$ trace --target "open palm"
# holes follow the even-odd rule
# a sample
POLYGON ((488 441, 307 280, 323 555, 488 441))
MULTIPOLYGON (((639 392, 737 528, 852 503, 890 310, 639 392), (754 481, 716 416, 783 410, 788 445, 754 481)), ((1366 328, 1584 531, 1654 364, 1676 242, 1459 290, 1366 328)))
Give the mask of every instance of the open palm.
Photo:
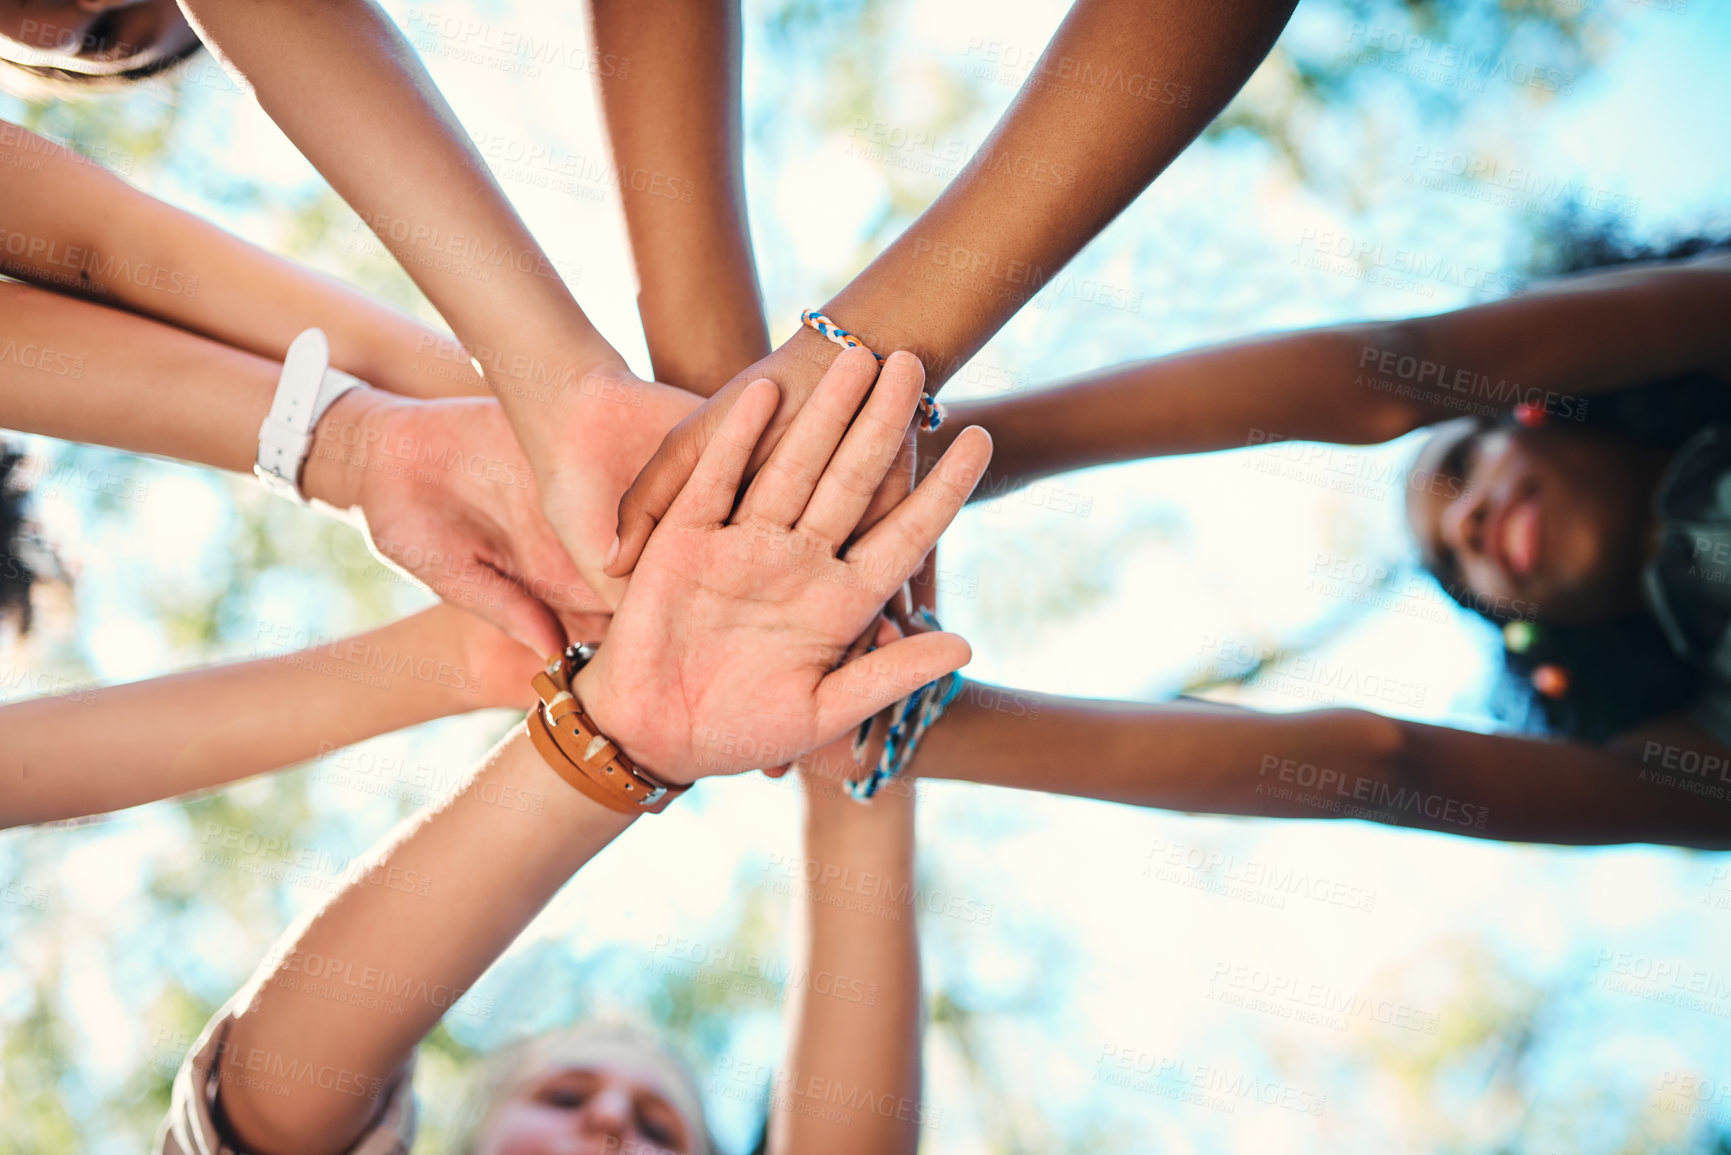
POLYGON ((853 357, 837 361, 737 505, 736 498, 748 462, 779 401, 775 385, 759 380, 742 394, 647 545, 614 617, 607 643, 579 676, 575 691, 599 727, 640 763, 671 782, 785 763, 841 734, 920 686, 967 663, 970 649, 960 636, 937 632, 905 638, 846 662, 848 648, 914 571, 962 506, 989 460, 991 442, 983 430, 967 430, 922 485, 851 546, 846 542, 899 452, 924 381, 916 358, 892 356, 872 389, 872 369, 853 357))

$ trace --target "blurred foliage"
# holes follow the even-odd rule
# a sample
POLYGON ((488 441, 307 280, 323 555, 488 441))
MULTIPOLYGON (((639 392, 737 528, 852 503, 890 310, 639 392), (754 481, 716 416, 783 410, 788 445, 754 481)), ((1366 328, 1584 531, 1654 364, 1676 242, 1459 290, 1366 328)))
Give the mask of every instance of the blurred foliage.
MULTIPOLYGON (((1204 133, 1209 141, 1245 133, 1285 160, 1295 178, 1320 194, 1357 205, 1363 188, 1376 186, 1409 134, 1451 125, 1489 88, 1524 104, 1543 105, 1585 78, 1613 44, 1618 13, 1592 0, 1507 0, 1492 5, 1474 0, 1330 0, 1304 6, 1301 15, 1322 31, 1303 38, 1284 36, 1252 79, 1204 133), (1427 71, 1410 63, 1416 41, 1420 63, 1432 56, 1459 62, 1427 71), (1341 149, 1343 138, 1363 147, 1341 149)), ((975 79, 935 55, 911 58, 891 45, 904 10, 900 4, 839 0, 770 0, 758 20, 788 66, 766 83, 775 96, 752 110, 754 142, 789 156, 819 134, 844 137, 861 118, 877 119, 891 109, 895 126, 933 141, 980 144, 1009 88, 975 79), (790 126, 779 110, 791 106, 810 108, 815 115, 790 126), (899 87, 921 92, 917 105, 895 98, 899 87)), ((891 190, 882 219, 861 244, 856 267, 865 263, 929 204, 944 180, 909 168, 885 167, 891 190)))
MULTIPOLYGON (((56 879, 46 905, 0 905, 0 1155, 143 1150, 167 1107, 169 1082, 185 1048, 281 929, 299 899, 284 882, 210 864, 200 832, 232 826, 352 855, 410 803, 360 815, 353 799, 331 799, 304 768, 84 829, 12 833, 0 840, 0 879, 56 879), (125 991, 142 1060, 84 1053, 78 1022, 107 1010, 84 1007, 92 967, 125 991), (126 851, 143 821, 178 825, 178 850, 126 851), (135 870, 137 885, 106 901, 100 875, 135 870)), ((1314 6, 1340 36, 1282 42, 1253 83, 1208 132, 1217 141, 1248 133, 1321 194, 1350 199, 1369 181, 1359 165, 1388 162, 1387 133, 1459 117, 1475 95, 1467 86, 1428 83, 1363 56, 1351 29, 1371 26, 1495 56, 1513 54, 1574 77, 1586 75, 1607 50, 1606 9, 1559 0, 1412 2, 1327 0, 1314 6), (1345 158, 1327 139, 1342 132, 1370 142, 1345 158)), ((80 556, 79 545, 119 542, 137 510, 74 492, 80 541, 65 543, 72 570, 114 567, 138 617, 155 623, 163 667, 241 654, 292 589, 317 605, 305 626, 326 633, 362 628, 406 611, 424 597, 370 558, 352 528, 302 514, 240 481, 205 481, 226 513, 215 550, 197 574, 138 549, 116 557, 80 556)), ((1279 1057, 1309 1078, 1359 1082, 1402 1099, 1427 1149, 1506 1155, 1579 1149, 1576 1107, 1534 1084, 1528 1056, 1563 994, 1525 988, 1484 956, 1459 958, 1444 1033, 1396 1040, 1361 1032, 1352 1037, 1341 1077, 1316 1070, 1308 1056, 1279 1057)), ((28 127, 68 143, 144 185, 164 172, 251 222, 281 250, 430 317, 409 279, 365 237, 354 214, 323 186, 287 194, 200 154, 194 121, 218 87, 202 59, 190 74, 123 99, 3 108, 28 127)), ((887 106, 913 73, 925 84, 915 123, 940 140, 978 135, 1006 94, 892 46, 912 2, 769 0, 749 10, 748 30, 782 66, 761 79, 761 99, 749 110, 752 144, 773 164, 887 106)), ((1117 1117, 1062 1130, 1046 1115, 1042 1091, 1010 1076, 1027 1021, 1057 1014, 1042 987, 1064 971, 1073 944, 1018 930, 1013 947, 1026 968, 1008 995, 982 996, 962 974, 935 967, 928 1055, 959 1069, 991 1152, 1147 1151, 1147 1130, 1117 1117)), ((500 986, 523 992, 506 1011, 535 1027, 619 1009, 660 1023, 703 1067, 742 1044, 744 1026, 776 1013, 773 1001, 686 973, 654 971, 639 950, 536 942, 504 960, 500 986), (624 1007, 599 1003, 599 990, 623 991, 624 1007)), ((1152 522, 1067 555, 1006 535, 992 566, 1026 578, 991 608, 1007 630, 1032 613, 1075 615, 1099 603, 1114 582, 1110 559, 1164 538, 1168 527, 1152 522)), ((462 1079, 480 1051, 461 1026, 444 1025, 424 1046, 419 1086, 427 1117, 425 1150, 443 1150, 456 1125, 462 1079)), ((73 606, 50 604, 35 638, 9 643, 6 664, 83 680, 99 675, 73 606)), ((1731 1140, 1638 1103, 1620 1150, 1727 1152, 1731 1140)), ((781 957, 784 906, 747 887, 722 941, 743 952, 781 957)), ((861 263, 925 207, 942 182, 892 167, 884 213, 858 246, 861 263)), ((78 447, 43 447, 52 464, 98 461, 141 478, 186 478, 181 468, 78 447)), ((966 954, 952 921, 933 917, 926 928, 928 959, 966 954)), ((474 732, 466 740, 428 739, 441 761, 459 764, 494 735, 474 732)), ((922 866, 927 885, 944 884, 942 861, 922 866)), ((765 254, 771 294, 788 292, 765 254)), ((1517 96, 1540 103, 1552 96, 1536 87, 1517 96)))

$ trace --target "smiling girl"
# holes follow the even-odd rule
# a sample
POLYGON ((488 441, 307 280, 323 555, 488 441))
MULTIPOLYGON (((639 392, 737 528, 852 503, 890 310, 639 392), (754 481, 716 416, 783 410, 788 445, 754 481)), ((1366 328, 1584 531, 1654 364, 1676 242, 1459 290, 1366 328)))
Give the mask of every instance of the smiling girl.
POLYGON ((1293 439, 1364 445, 1434 426, 1408 482, 1407 516, 1424 560, 1450 596, 1505 628, 1515 733, 1481 734, 1345 708, 1266 714, 1188 700, 1157 704, 1088 702, 1021 694, 1022 712, 996 709, 1002 690, 973 688, 925 738, 915 772, 1194 811, 1307 818, 1356 817, 1491 838, 1569 843, 1652 841, 1715 848, 1731 846, 1731 777, 1715 781, 1701 768, 1731 766, 1731 434, 1731 353, 1731 253, 1694 241, 1658 254, 1589 243, 1570 264, 1581 273, 1534 285, 1525 295, 1427 317, 1255 337, 1112 369, 1040 393, 951 406, 959 424, 982 424, 996 440, 988 494, 1067 470, 1158 455, 1241 448, 1272 428, 1293 439))

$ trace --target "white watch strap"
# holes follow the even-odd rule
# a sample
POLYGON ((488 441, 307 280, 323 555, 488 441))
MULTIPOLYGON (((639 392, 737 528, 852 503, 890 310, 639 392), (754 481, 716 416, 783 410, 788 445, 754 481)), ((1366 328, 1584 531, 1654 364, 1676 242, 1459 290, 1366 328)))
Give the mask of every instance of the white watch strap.
POLYGON ((357 378, 329 366, 329 344, 321 329, 311 328, 301 333, 288 349, 271 408, 260 428, 254 474, 271 490, 296 502, 306 503, 299 485, 300 473, 310 449, 313 431, 321 415, 345 392, 362 384, 357 378))

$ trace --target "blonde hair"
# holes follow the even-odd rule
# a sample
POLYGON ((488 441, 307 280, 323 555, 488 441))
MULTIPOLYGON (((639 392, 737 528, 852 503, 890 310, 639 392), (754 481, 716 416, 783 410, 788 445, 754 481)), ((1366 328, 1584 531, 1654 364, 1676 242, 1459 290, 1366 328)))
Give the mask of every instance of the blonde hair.
POLYGON ((451 1155, 474 1155, 498 1108, 523 1084, 558 1066, 605 1066, 617 1061, 649 1066, 664 1078, 670 1102, 685 1120, 692 1133, 691 1155, 714 1155, 714 1145, 708 1130, 700 1086, 692 1067, 660 1035, 626 1020, 583 1021, 570 1027, 515 1041, 486 1056, 469 1082, 451 1155))

